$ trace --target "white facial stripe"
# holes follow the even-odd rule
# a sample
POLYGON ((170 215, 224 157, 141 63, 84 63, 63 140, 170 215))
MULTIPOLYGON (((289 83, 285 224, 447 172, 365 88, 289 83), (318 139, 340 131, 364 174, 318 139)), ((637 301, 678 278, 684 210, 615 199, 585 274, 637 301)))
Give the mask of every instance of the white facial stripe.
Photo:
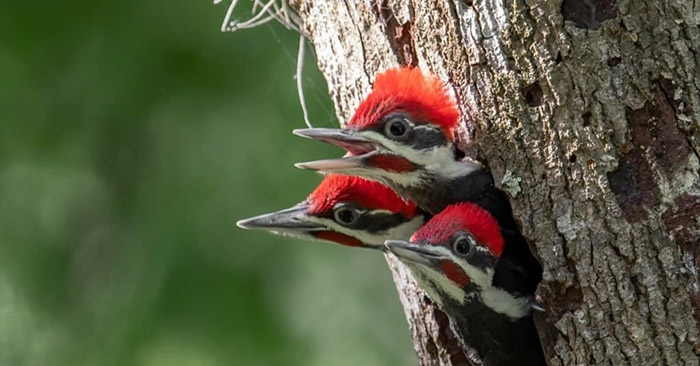
POLYGON ((429 267, 412 262, 407 264, 415 276, 417 281, 422 289, 426 292, 431 299, 442 306, 441 297, 441 291, 454 300, 461 303, 461 302, 465 301, 465 292, 456 284, 450 280, 441 273, 429 267), (440 288, 440 292, 436 289, 440 288))
POLYGON ((426 159, 428 162, 425 166, 427 170, 435 173, 440 176, 447 178, 453 178, 470 174, 475 171, 479 170, 483 168, 482 164, 470 158, 465 158, 464 160, 460 161, 455 160, 453 151, 451 145, 447 147, 442 147, 429 150, 426 159))
MULTIPOLYGON (((467 175, 482 168, 482 164, 472 159, 466 158, 461 161, 455 160, 452 143, 428 149, 417 150, 396 141, 387 138, 378 132, 372 131, 363 131, 358 134, 378 142, 382 145, 378 150, 388 150, 407 159, 413 163, 424 167, 424 169, 436 175, 450 178, 467 175)), ((403 181, 401 184, 405 186, 410 186, 420 183, 420 176, 417 172, 403 173, 396 173, 383 171, 386 177, 398 183, 396 175, 401 176, 403 181), (416 173, 408 179, 411 173, 416 173)))
MULTIPOLYGON (((459 285, 451 280, 443 273, 427 265, 413 262, 404 262, 409 266, 419 284, 433 301, 440 303, 440 293, 442 292, 454 300, 460 303, 467 301, 470 297, 459 285)), ((485 277, 489 277, 487 286, 491 285, 490 280, 492 274, 484 273, 472 266, 466 266, 460 261, 456 261, 475 284, 486 281, 485 277)), ((453 258, 449 250, 443 247, 436 247, 438 254, 453 258)))
POLYGON ((530 313, 532 307, 528 299, 515 297, 503 290, 492 286, 488 286, 478 293, 476 291, 467 293, 453 282, 449 280, 441 273, 431 268, 415 263, 406 263, 414 274, 418 283, 431 299, 442 306, 442 294, 445 294, 457 302, 462 303, 476 299, 480 296, 484 304, 494 311, 505 315, 515 320, 524 317, 530 313))
POLYGON ((403 187, 408 187, 417 186, 423 184, 420 171, 404 172, 400 173, 379 169, 373 169, 368 172, 375 176, 366 176, 370 179, 374 179, 389 186, 396 185, 403 187))
POLYGON ((442 132, 439 127, 433 125, 427 124, 421 124, 417 125, 414 125, 413 128, 415 130, 425 130, 437 132, 443 133, 442 132))
MULTIPOLYGON (((362 131, 359 135, 380 143, 385 150, 389 150, 408 159, 413 162, 420 165, 425 165, 431 161, 430 157, 426 156, 426 152, 431 152, 435 150, 444 150, 446 146, 451 151, 450 144, 440 147, 430 148, 432 149, 418 150, 414 149, 406 145, 388 138, 380 133, 373 131, 362 131)), ((450 159, 454 161, 454 158, 450 159)))
POLYGON ((408 240, 417 229, 423 224, 423 220, 422 216, 418 215, 411 220, 392 228, 387 231, 372 233, 366 231, 353 229, 345 227, 330 219, 311 216, 307 217, 308 221, 324 225, 328 230, 338 232, 356 238, 364 243, 376 246, 383 247, 385 241, 390 239, 401 240, 408 240))
POLYGON ((515 297, 509 293, 499 288, 493 286, 490 282, 493 275, 493 270, 487 270, 487 274, 479 275, 473 272, 474 267, 467 269, 461 260, 457 262, 470 277, 473 283, 478 285, 477 281, 483 281, 488 278, 488 285, 484 286, 479 285, 482 291, 476 292, 477 291, 467 293, 458 285, 450 280, 442 273, 430 267, 417 263, 411 262, 407 262, 407 264, 415 276, 421 288, 425 290, 429 297, 440 305, 442 305, 441 298, 442 294, 445 294, 457 302, 462 303, 473 300, 479 295, 483 303, 494 311, 508 316, 513 319, 518 319, 529 314, 532 308, 529 298, 523 297, 515 297))

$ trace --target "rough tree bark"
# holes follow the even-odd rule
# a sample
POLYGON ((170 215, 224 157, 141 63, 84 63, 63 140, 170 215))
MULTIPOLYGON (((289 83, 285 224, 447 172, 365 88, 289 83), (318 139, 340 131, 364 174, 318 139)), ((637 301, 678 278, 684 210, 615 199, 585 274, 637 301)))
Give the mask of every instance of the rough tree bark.
MULTIPOLYGON (((297 0, 291 3, 299 11, 304 34, 312 41, 340 121, 348 119, 379 71, 402 64, 429 69, 451 84, 461 106, 463 117, 458 142, 468 154, 486 161, 500 187, 510 194, 516 219, 544 268, 544 279, 537 294, 546 311, 536 320, 550 365, 610 364, 619 365, 698 365, 700 311, 699 242, 700 232, 700 77, 700 2, 693 0, 297 0)), ((407 315, 421 365, 456 365, 470 362, 447 326, 446 318, 423 296, 401 265, 389 259, 407 315)))

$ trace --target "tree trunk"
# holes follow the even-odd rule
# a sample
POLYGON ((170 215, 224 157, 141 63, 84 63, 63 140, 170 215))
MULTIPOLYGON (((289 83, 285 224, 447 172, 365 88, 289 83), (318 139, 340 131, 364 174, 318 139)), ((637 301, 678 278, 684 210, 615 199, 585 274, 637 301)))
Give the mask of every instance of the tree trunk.
MULTIPOLYGON (((302 20, 302 31, 314 44, 320 68, 327 81, 340 121, 349 119, 379 71, 402 64, 418 66, 438 75, 453 87, 463 115, 457 143, 466 153, 487 163, 500 187, 510 195, 516 219, 543 266, 544 278, 537 295, 546 312, 536 318, 549 365, 609 364, 618 365, 698 365, 700 306, 699 252, 697 246, 700 235, 700 77, 700 3, 695 0, 538 0, 355 0, 297 0, 293 2, 302 20)), ((424 296, 401 265, 388 258, 404 305, 421 365, 457 365, 469 362, 443 316, 424 296)))

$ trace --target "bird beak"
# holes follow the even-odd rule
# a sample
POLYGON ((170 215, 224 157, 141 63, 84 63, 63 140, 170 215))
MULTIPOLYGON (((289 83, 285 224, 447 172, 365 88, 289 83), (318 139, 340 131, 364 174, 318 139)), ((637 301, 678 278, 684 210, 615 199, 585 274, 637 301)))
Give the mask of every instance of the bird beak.
POLYGON ((294 134, 306 138, 317 140, 341 147, 353 156, 363 155, 369 152, 376 150, 377 146, 377 142, 360 135, 355 131, 351 130, 323 128, 309 128, 307 129, 296 129, 291 132, 294 134))
POLYGON ((388 240, 384 243, 387 249, 402 261, 416 263, 431 266, 436 266, 440 261, 444 259, 444 255, 438 252, 436 246, 421 244, 417 244, 399 240, 388 240))
POLYGON ((377 150, 378 143, 368 138, 359 135, 356 131, 350 130, 322 128, 312 128, 308 129, 297 129, 293 130, 294 134, 300 136, 329 143, 342 148, 349 153, 341 158, 320 160, 295 164, 296 167, 302 169, 327 172, 331 173, 336 172, 346 172, 352 169, 365 167, 365 161, 370 155, 377 150))
POLYGON ((296 163, 295 167, 302 169, 326 172, 342 171, 346 171, 350 169, 359 168, 364 166, 364 156, 350 156, 336 159, 326 159, 300 163, 296 163))
POLYGON ((307 212, 308 205, 305 201, 295 206, 283 210, 238 221, 236 226, 246 229, 261 229, 278 235, 289 236, 298 238, 327 241, 353 247, 366 247, 376 249, 383 249, 382 245, 369 245, 352 236, 335 231, 320 223, 313 222, 307 212))
POLYGON ((318 171, 325 173, 356 175, 371 179, 380 179, 384 171, 401 173, 415 170, 417 166, 408 159, 394 153, 381 142, 374 139, 371 135, 364 136, 362 131, 343 129, 312 128, 292 130, 296 135, 329 143, 340 147, 346 150, 347 154, 341 158, 320 160, 295 164, 296 168, 318 171))
POLYGON ((244 229, 260 229, 279 234, 287 234, 301 236, 311 231, 323 229, 323 225, 309 221, 307 213, 307 204, 304 202, 290 208, 238 221, 237 226, 244 229))

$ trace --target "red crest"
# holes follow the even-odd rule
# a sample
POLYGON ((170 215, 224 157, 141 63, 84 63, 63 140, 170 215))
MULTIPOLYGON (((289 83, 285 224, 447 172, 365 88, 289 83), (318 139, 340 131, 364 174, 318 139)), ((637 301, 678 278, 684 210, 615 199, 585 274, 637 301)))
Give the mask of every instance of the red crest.
POLYGON ((453 131, 459 119, 459 113, 455 101, 450 95, 444 83, 434 75, 424 75, 419 68, 403 67, 388 70, 377 76, 372 91, 359 106, 351 120, 346 125, 350 128, 364 129, 377 123, 388 113, 399 110, 406 112, 418 120, 438 125, 449 139, 452 139, 453 131))
POLYGON ((448 206, 441 212, 435 216, 412 236, 411 241, 418 243, 426 243, 441 244, 445 242, 456 232, 461 230, 470 232, 479 243, 487 246, 493 255, 500 257, 503 250, 504 242, 499 224, 490 213, 477 205, 472 203, 459 203, 448 206))
POLYGON ((336 204, 343 202, 352 202, 360 205, 367 209, 376 209, 387 210, 396 213, 401 213, 406 217, 410 218, 414 216, 416 212, 416 206, 414 203, 405 201, 389 188, 379 183, 361 178, 357 177, 337 175, 330 175, 327 176, 313 192, 309 195, 308 199, 309 205, 308 212, 316 215, 327 212, 333 209, 336 204))

